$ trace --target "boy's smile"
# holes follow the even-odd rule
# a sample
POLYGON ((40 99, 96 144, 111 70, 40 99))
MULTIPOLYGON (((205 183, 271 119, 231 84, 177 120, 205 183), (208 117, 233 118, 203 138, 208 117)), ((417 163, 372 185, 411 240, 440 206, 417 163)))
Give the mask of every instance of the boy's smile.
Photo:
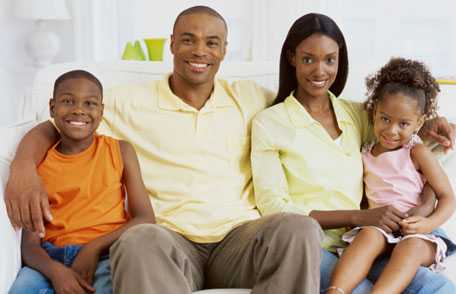
POLYGON ((51 115, 54 119, 55 123, 61 134, 62 141, 58 149, 62 152, 68 154, 72 154, 80 152, 88 147, 92 142, 94 134, 102 118, 103 110, 101 91, 96 83, 84 78, 71 78, 62 82, 56 90, 55 96, 50 102, 51 115))

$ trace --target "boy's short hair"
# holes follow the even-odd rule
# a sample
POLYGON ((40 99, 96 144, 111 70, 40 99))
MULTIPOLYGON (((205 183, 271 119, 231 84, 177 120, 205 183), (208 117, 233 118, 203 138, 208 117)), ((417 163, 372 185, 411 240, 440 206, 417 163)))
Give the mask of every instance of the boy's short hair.
POLYGON ((103 96, 103 87, 101 83, 92 73, 82 70, 74 70, 65 73, 59 76, 54 83, 53 93, 53 97, 54 99, 56 95, 56 91, 59 85, 63 82, 69 79, 79 78, 83 78, 89 80, 93 82, 97 85, 100 90, 101 94, 101 99, 103 96))

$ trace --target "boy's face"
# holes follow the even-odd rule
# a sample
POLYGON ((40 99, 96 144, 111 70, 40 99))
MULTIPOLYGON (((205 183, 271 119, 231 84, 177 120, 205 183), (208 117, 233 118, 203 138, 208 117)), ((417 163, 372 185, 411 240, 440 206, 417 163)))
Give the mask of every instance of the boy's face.
POLYGON ((50 107, 51 117, 53 117, 56 125, 60 131, 62 138, 75 142, 87 140, 91 143, 92 136, 96 130, 101 120, 103 113, 102 94, 96 83, 84 78, 72 78, 62 82, 57 88, 55 92, 55 96, 50 101, 50 107))

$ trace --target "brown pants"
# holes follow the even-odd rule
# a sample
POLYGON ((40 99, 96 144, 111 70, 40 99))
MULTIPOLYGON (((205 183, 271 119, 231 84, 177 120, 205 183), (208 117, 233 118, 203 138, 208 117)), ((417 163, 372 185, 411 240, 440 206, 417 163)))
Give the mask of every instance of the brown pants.
POLYGON ((252 288, 252 294, 306 294, 319 293, 320 273, 320 243, 322 236, 322 230, 316 221, 309 217, 288 213, 267 216, 257 220, 248 222, 232 230, 221 242, 208 244, 199 244, 188 240, 179 234, 158 225, 144 224, 128 229, 111 248, 110 254, 114 292, 121 294, 133 293, 156 294, 186 294, 205 288, 252 288))

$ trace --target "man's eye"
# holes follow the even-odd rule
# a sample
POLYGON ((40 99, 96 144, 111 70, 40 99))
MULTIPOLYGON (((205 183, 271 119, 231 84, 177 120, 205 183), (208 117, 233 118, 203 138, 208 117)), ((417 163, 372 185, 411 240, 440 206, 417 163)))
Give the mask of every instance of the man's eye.
POLYGON ((219 45, 219 43, 215 41, 210 41, 207 43, 208 47, 213 48, 218 47, 219 45))
POLYGON ((192 44, 192 40, 189 38, 184 38, 183 40, 182 38, 182 43, 187 44, 192 44))

